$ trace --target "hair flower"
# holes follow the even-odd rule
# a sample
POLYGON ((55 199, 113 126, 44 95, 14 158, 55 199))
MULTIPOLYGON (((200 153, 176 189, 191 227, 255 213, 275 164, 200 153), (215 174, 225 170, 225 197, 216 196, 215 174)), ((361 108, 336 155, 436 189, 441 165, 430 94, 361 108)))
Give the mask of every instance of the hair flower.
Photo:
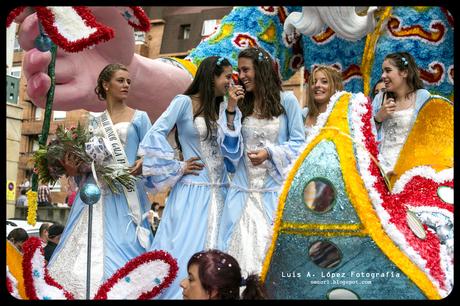
POLYGON ((401 60, 404 66, 408 66, 408 62, 406 58, 404 57, 402 57, 401 60))

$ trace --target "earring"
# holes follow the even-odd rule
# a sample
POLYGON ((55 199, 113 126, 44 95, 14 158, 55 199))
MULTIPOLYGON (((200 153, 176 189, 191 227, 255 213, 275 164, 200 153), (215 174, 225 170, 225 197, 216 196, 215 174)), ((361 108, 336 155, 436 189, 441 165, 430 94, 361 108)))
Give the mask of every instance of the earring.
POLYGON ((103 88, 107 91, 109 89, 107 88, 103 88))

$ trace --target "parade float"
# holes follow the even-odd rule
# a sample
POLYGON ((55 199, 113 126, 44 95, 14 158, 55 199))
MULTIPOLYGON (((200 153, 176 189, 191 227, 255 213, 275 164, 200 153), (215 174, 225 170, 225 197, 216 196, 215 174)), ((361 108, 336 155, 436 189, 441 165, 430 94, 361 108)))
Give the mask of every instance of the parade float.
MULTIPOLYGON (((331 7, 303 7, 262 6, 258 7, 236 7, 224 18, 215 32, 203 41, 184 59, 169 58, 164 61, 182 69, 183 74, 177 73, 177 79, 194 75, 195 67, 209 55, 225 56, 236 68, 238 52, 248 46, 261 46, 269 52, 282 79, 286 80, 303 67, 305 80, 316 65, 323 64, 334 66, 341 71, 346 91, 335 94, 326 112, 321 115, 301 154, 295 163, 282 189, 271 245, 262 267, 262 279, 275 299, 330 299, 339 298, 376 299, 440 299, 449 295, 453 287, 453 103, 453 42, 454 20, 448 9, 440 7, 364 7, 348 10, 331 7), (388 179, 380 170, 369 99, 364 95, 369 95, 372 85, 380 78, 382 61, 387 53, 407 50, 415 57, 425 86, 433 95, 423 106, 408 136, 395 167, 395 175, 388 179)), ((30 267, 34 253, 40 257, 39 247, 27 247, 21 270, 9 268, 7 285, 13 296, 25 298, 45 298, 46 293, 24 294, 24 281, 30 278, 30 267)), ((56 98, 53 110, 83 108, 99 111, 101 106, 87 101, 78 105, 68 96, 56 98)), ((168 99, 163 97, 159 103, 143 103, 140 108, 152 114, 161 113, 167 106, 168 99)), ((71 294, 48 279, 40 261, 36 269, 47 285, 58 289, 61 298, 71 298, 71 294)), ((110 37, 118 35, 106 28, 97 39, 110 47, 110 37)), ((141 11, 122 10, 125 19, 138 18, 141 11)), ((44 23, 41 33, 55 38, 53 27, 44 23)), ((79 47, 69 48, 63 44, 58 46, 68 52, 91 53, 79 47)), ((90 10, 82 17, 91 19, 95 28, 105 28, 92 19, 90 10)), ((11 22, 22 12, 14 10, 7 21, 11 22)), ((47 45, 47 39, 38 39, 39 48, 47 45)), ((38 10, 39 18, 46 18, 47 11, 38 10)), ((151 87, 159 89, 161 84, 154 82, 151 87)), ((93 88, 87 87, 82 92, 90 92, 93 88)))

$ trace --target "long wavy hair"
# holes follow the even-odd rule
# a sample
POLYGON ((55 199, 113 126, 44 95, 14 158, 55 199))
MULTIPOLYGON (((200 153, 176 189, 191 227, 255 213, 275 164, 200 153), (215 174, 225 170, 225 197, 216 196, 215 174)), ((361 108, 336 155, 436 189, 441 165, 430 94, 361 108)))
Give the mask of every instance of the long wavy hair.
MULTIPOLYGON (((198 116, 203 115, 207 130, 204 140, 211 136, 212 138, 212 131, 211 124, 218 119, 219 109, 219 105, 223 100, 223 96, 215 96, 215 89, 214 78, 220 76, 223 72, 225 67, 231 67, 231 63, 226 58, 215 56, 211 56, 204 59, 199 66, 192 82, 183 94, 189 96, 198 94, 200 99, 200 104, 197 110, 194 111, 193 120, 198 116)), ((176 126, 175 139, 180 151, 181 147, 179 141, 177 128, 176 126)))
POLYGON ((262 98, 261 112, 262 118, 269 119, 276 117, 286 112, 281 103, 281 99, 280 94, 282 90, 281 84, 281 80, 270 55, 263 49, 259 47, 250 47, 241 51, 238 56, 238 59, 243 58, 251 59, 255 72, 255 92, 246 92, 244 99, 239 101, 238 106, 244 117, 249 116, 253 113, 255 96, 262 98))
POLYGON ((106 100, 107 96, 106 92, 103 87, 103 82, 110 82, 115 72, 119 70, 123 70, 129 72, 126 66, 122 64, 116 63, 112 63, 114 64, 109 64, 103 68, 98 77, 97 84, 96 89, 95 87, 95 92, 99 100, 104 101, 102 100, 106 100))
POLYGON ((309 77, 308 84, 307 98, 306 101, 308 109, 308 116, 316 117, 319 113, 319 109, 314 99, 314 91, 315 77, 316 72, 320 71, 324 73, 329 84, 328 94, 329 98, 337 91, 343 90, 343 80, 341 75, 339 71, 333 67, 324 65, 319 66, 315 67, 309 77))
POLYGON ((400 71, 407 71, 407 77, 406 81, 408 86, 410 90, 405 97, 407 97, 412 93, 419 89, 423 89, 424 87, 423 82, 420 77, 420 73, 417 65, 412 55, 407 52, 398 52, 389 54, 384 58, 390 60, 393 65, 400 71))

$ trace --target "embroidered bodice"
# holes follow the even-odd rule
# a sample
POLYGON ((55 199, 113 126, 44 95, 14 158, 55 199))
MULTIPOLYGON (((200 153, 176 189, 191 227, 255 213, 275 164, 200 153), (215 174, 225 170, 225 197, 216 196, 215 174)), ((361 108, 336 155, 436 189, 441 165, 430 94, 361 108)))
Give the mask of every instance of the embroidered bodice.
POLYGON ((120 122, 116 124, 114 124, 114 128, 118 135, 123 147, 125 147, 126 143, 127 135, 130 122, 120 122))
POLYGON ((242 133, 244 141, 244 156, 247 167, 249 185, 250 183, 249 189, 259 189, 263 188, 266 176, 268 175, 267 165, 270 161, 266 160, 260 166, 253 166, 247 155, 247 151, 261 149, 270 144, 277 144, 277 142, 279 131, 279 117, 268 119, 260 119, 250 116, 244 119, 242 129, 242 133))
POLYGON ((210 134, 206 140, 203 139, 206 137, 207 130, 205 121, 203 117, 195 117, 194 124, 199 134, 199 145, 201 153, 203 159, 202 161, 206 166, 208 170, 209 175, 210 183, 221 183, 222 181, 224 170, 224 166, 223 157, 220 150, 220 147, 217 141, 217 128, 216 124, 211 123, 212 127, 212 137, 210 134))
POLYGON ((401 149, 405 142, 410 129, 411 121, 414 108, 409 108, 404 110, 396 111, 387 119, 383 122, 381 127, 382 131, 382 139, 379 159, 385 172, 392 171, 399 155, 401 149))

